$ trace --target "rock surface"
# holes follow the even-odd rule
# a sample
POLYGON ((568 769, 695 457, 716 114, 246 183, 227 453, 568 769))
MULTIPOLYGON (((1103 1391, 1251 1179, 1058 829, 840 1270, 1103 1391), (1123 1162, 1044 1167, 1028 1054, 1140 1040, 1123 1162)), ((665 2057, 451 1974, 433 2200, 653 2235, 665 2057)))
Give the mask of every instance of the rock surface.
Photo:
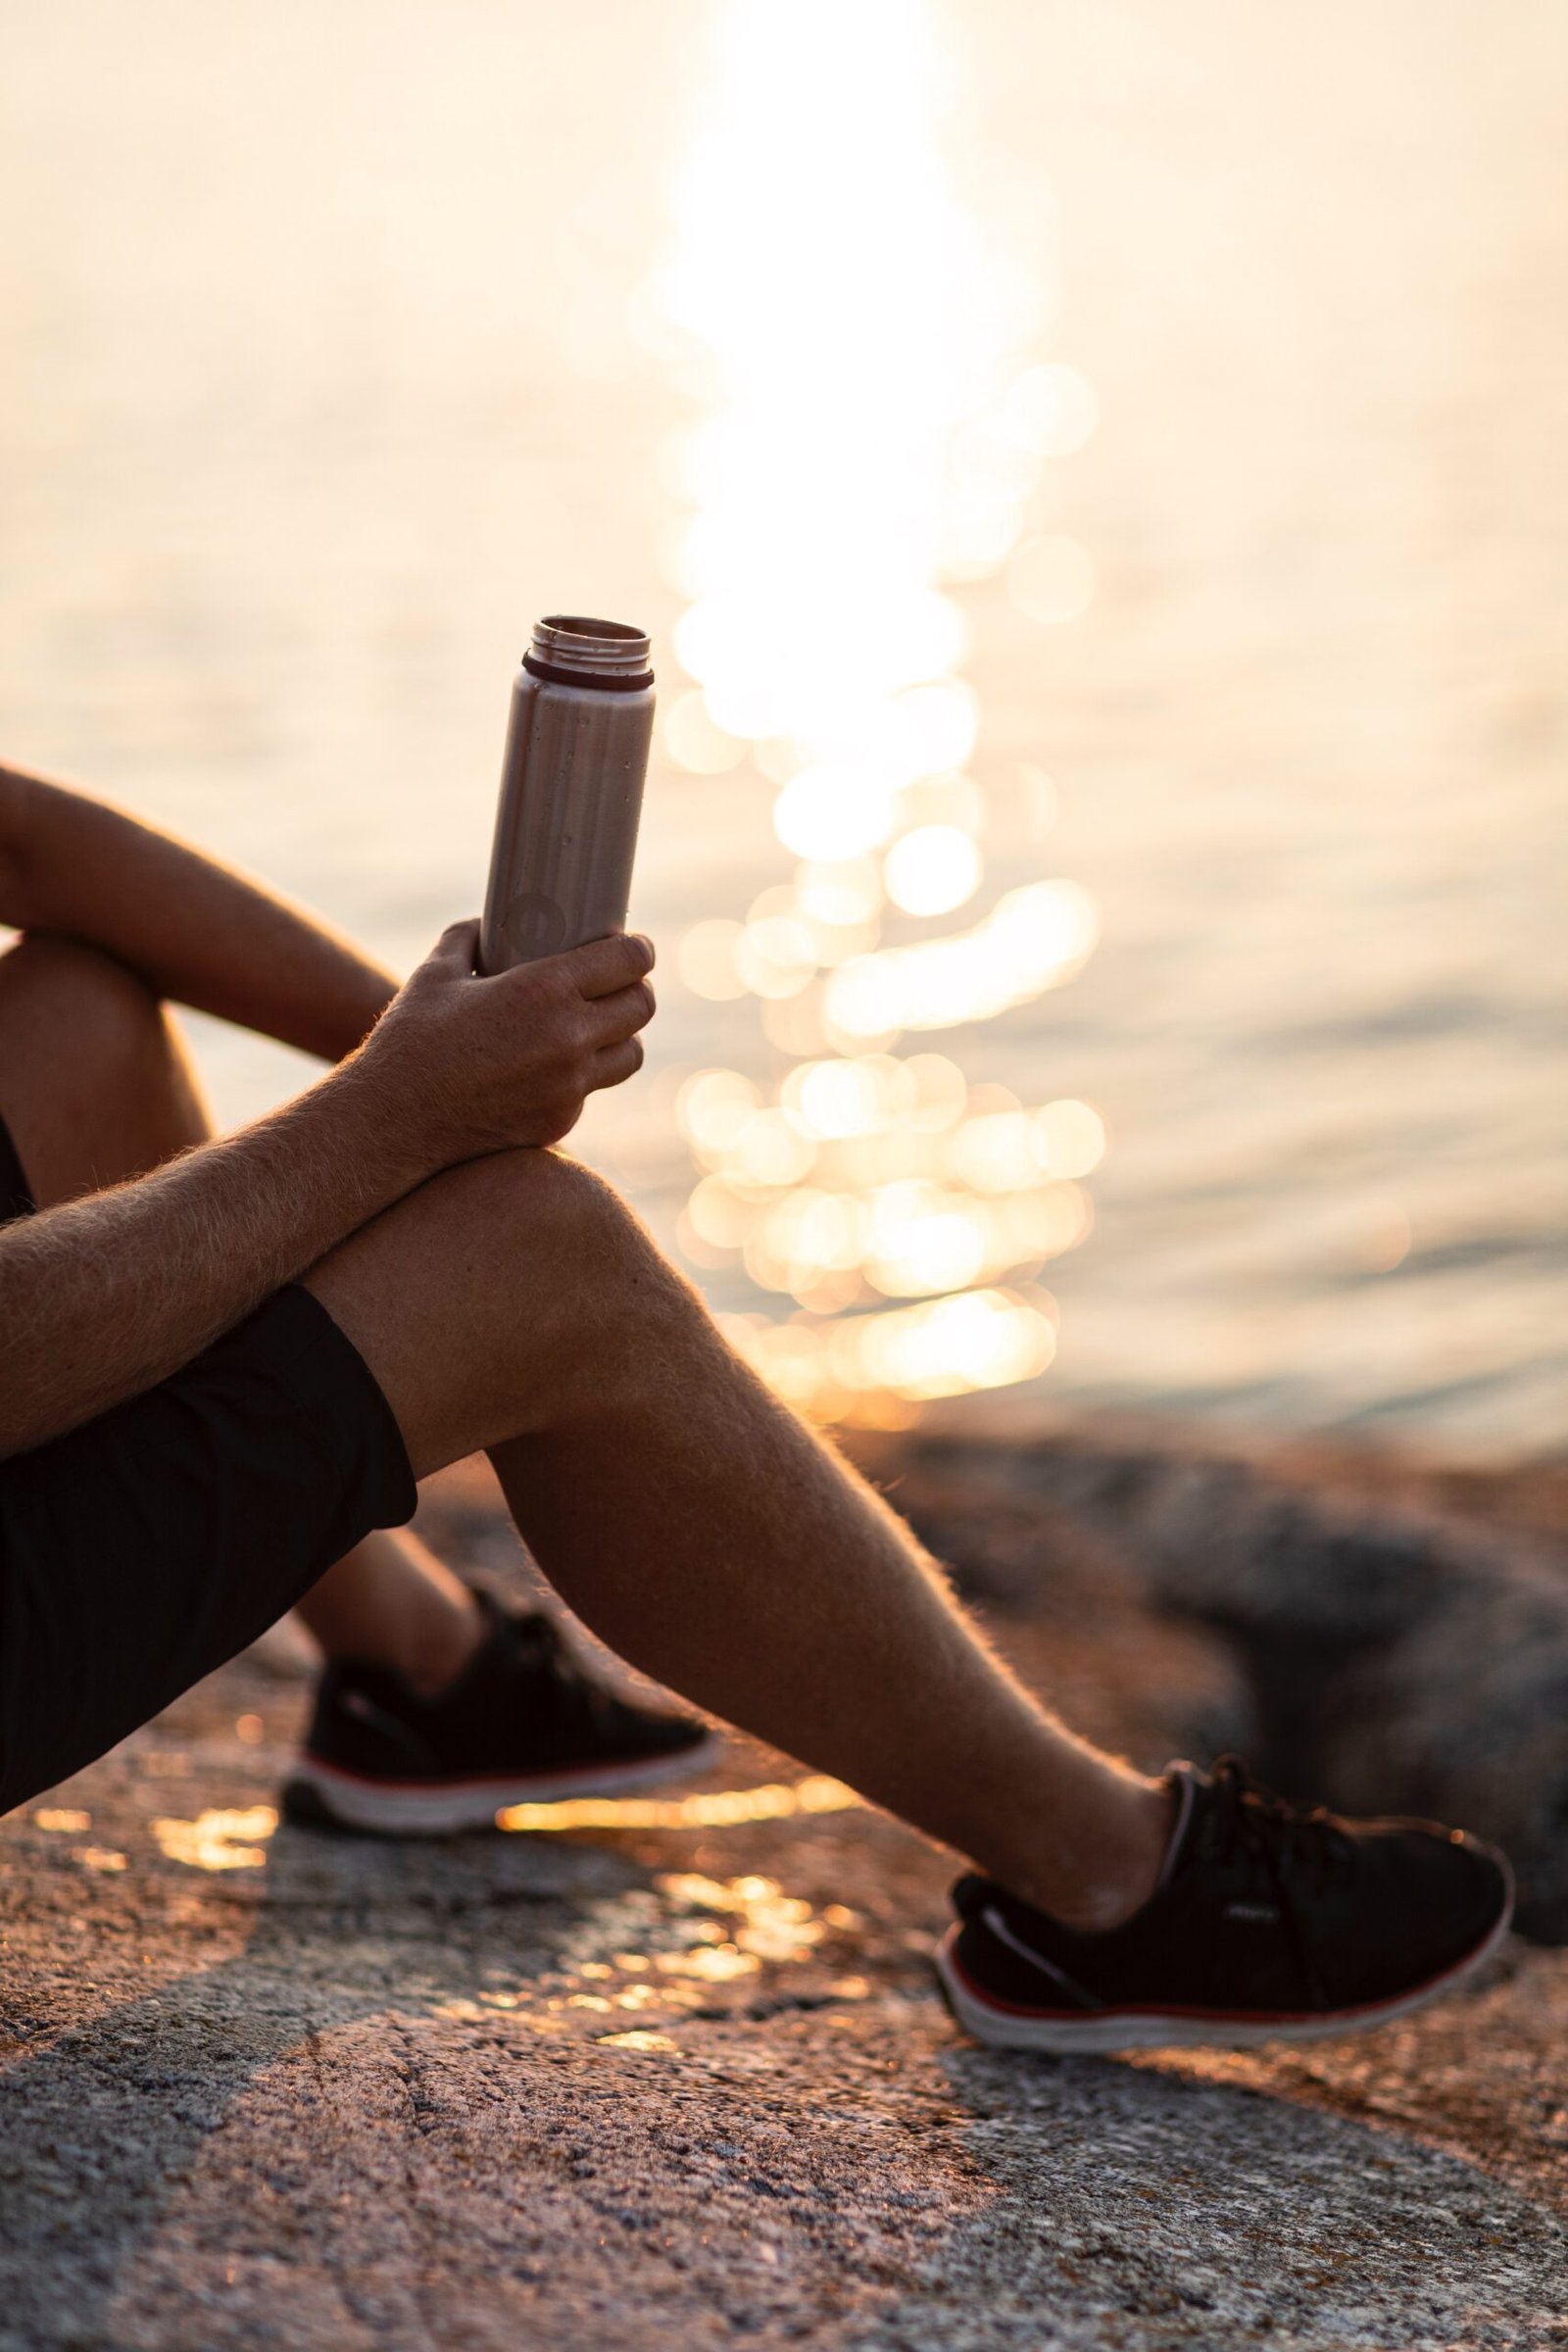
POLYGON ((1227 1701, 1249 1728, 1231 1742, 1197 1717, 1191 1744, 1203 1756, 1239 1744, 1282 1789, 1352 1810, 1396 1810, 1460 1821, 1507 1849, 1519 1875, 1520 1929, 1540 1940, 1568 1941, 1568 1477, 1551 1486, 1543 1470, 1520 1479, 1522 1510, 1501 1509, 1479 1481, 1394 1479, 1369 1495, 1363 1463, 1315 1456, 1254 1463, 1075 1434, 1017 1446, 960 1438, 901 1445, 890 1457, 906 1502, 960 1562, 979 1547, 978 1588, 1006 1597, 1012 1573, 1000 1554, 1046 1563, 1033 1572, 1045 1592, 1058 1580, 1057 1546, 1099 1543, 1131 1604, 1225 1636, 1242 1690, 1227 1701), (940 1499, 950 1487, 967 1501, 956 1520, 940 1499))
MULTIPOLYGON (((309 1689, 285 1636, 222 1672, 88 1774, 2 1825, 9 1886, 0 2023, 0 2346, 356 2352, 811 2345, 839 2352, 1385 2347, 1390 2352, 1568 2344, 1568 2113, 1562 2088, 1568 1960, 1516 1942, 1461 1999, 1366 2039, 1239 2056, 1047 2062, 981 2052, 956 2035, 933 1995, 926 1954, 943 1918, 944 1863, 890 1822, 833 1799, 779 1759, 736 1740, 698 1791, 775 1791, 750 1804, 679 1806, 607 1830, 391 1844, 274 1828, 268 1813, 309 1689)), ((1058 1449, 1056 1472, 954 1442, 882 1446, 876 1466, 952 1556, 1019 1667, 1096 1733, 1152 1763, 1180 1746, 1252 1741, 1268 1700, 1245 1649, 1195 1615, 1176 1617, 1129 1479, 1122 1507, 1105 1500, 1105 1449, 1058 1449)), ((511 1546, 481 1499, 449 1494, 435 1515, 448 1544, 507 1574, 511 1546)))

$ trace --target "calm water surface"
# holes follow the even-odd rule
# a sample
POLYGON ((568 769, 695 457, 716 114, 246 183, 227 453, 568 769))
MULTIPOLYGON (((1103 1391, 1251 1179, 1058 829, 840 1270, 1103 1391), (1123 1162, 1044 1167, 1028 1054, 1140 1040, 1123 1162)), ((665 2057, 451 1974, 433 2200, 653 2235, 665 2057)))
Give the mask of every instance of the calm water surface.
MULTIPOLYGON (((652 777, 635 915, 664 946, 662 1006, 645 1078, 593 1109, 581 1139, 672 1241, 699 1169, 674 1115, 687 1077, 717 1065, 769 1089, 812 1053, 941 1052, 977 1087, 1092 1104, 1108 1131, 1088 1236, 1038 1273, 1061 1310, 1050 1393, 1285 1426, 1382 1426, 1471 1454, 1558 1446, 1568 1379, 1563 1018, 1568 635, 1568 27, 1552 1, 1389 0, 1306 8, 808 5, 359 5, 12 0, 0 90, 1 250, 0 741, 267 872, 408 967, 447 919, 479 904, 510 675, 535 612, 603 610, 655 629, 667 711, 700 673, 732 747, 689 704, 652 777), (987 1017, 925 1033, 809 1032, 816 996, 706 998, 682 981, 678 947, 696 923, 740 922, 796 868, 771 819, 778 785, 873 708, 808 709, 803 677, 957 680, 978 734, 899 804, 978 866, 956 908, 878 916, 873 951, 972 929, 1006 893, 1060 877, 1093 896, 1099 940, 1075 975, 987 1017)), ((201 1023, 200 1050, 222 1116, 247 1116, 299 1083, 296 1058, 201 1023)), ((790 1314, 717 1250, 702 1275, 728 1309, 790 1314)))

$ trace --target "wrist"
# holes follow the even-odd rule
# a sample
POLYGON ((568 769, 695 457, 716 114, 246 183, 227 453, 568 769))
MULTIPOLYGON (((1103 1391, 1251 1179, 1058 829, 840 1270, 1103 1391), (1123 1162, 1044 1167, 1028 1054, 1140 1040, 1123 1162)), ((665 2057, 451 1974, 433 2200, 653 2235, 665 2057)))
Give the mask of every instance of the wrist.
POLYGON ((435 1121, 410 1088, 395 1082, 372 1055, 356 1051, 324 1077, 304 1101, 314 1101, 328 1112, 336 1152, 349 1151, 365 1201, 365 1216, 372 1215, 441 1170, 450 1158, 435 1121))
POLYGON ((338 1064, 348 1059, 364 1043, 397 994, 400 984, 392 975, 373 967, 368 967, 334 1017, 322 1056, 338 1064))

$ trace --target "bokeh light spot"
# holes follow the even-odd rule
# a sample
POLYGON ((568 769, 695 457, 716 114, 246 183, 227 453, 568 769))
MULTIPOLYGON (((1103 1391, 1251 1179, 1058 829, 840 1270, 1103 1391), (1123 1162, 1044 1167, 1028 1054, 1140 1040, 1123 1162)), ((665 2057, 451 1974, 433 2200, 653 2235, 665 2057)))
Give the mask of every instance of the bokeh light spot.
POLYGON ((663 715, 662 727, 664 746, 671 760, 684 770, 695 775, 715 775, 728 772, 740 765, 747 752, 745 741, 714 724, 702 691, 692 689, 678 696, 663 715))
POLYGON ((901 909, 914 915, 932 916, 952 911, 971 898, 979 885, 983 865, 977 847, 967 834, 951 825, 928 825, 907 833, 893 844, 884 860, 884 876, 888 898, 901 909))
POLYGON ((1030 368, 1018 377, 1008 391, 1004 408, 1005 430, 1018 445, 1038 457, 1059 457, 1080 450, 1094 434, 1098 420, 1098 406, 1093 389, 1079 370, 1057 363, 1030 368))

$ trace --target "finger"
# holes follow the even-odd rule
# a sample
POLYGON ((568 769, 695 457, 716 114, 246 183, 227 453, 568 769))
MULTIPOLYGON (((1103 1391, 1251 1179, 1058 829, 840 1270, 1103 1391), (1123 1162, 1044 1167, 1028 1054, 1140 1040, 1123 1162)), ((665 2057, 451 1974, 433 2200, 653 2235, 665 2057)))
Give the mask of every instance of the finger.
POLYGON ((477 917, 462 919, 447 926, 425 959, 426 964, 466 973, 472 973, 476 970, 480 925, 477 917))
POLYGON ((652 987, 647 981, 640 981, 612 995, 596 999, 585 1007, 588 1039, 593 1046, 602 1047, 620 1041, 647 1025, 656 1011, 656 1001, 652 987))
POLYGON ((582 997, 591 1000, 609 996, 641 979, 653 967, 654 954, 651 943, 639 935, 616 934, 567 952, 560 960, 582 997))
POLYGON ((643 1066, 644 1051, 640 1038, 633 1036, 600 1049, 591 1059, 591 1089, 604 1089, 623 1083, 643 1066))

